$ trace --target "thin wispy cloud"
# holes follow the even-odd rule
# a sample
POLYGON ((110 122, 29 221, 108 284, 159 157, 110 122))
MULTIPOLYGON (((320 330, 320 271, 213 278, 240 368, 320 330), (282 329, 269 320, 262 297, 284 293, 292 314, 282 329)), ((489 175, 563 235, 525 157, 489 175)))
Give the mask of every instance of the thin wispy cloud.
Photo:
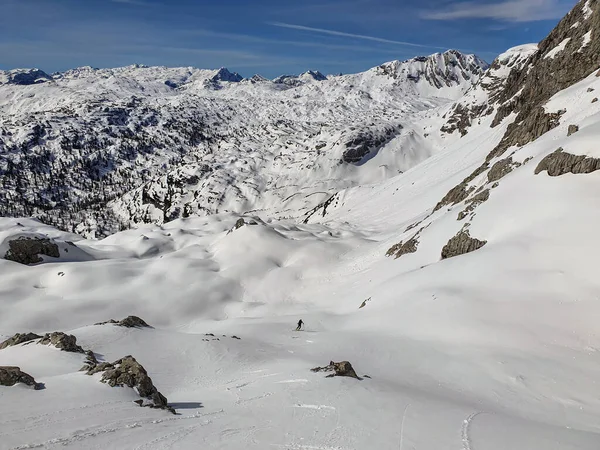
POLYGON ((336 36, 346 37, 390 44, 423 48, 446 49, 446 47, 442 47, 422 44, 418 44, 409 42, 392 40, 371 36, 337 31, 328 29, 316 28, 293 24, 278 22, 268 22, 268 24, 273 26, 297 30, 306 31, 336 36))
POLYGON ((253 44, 264 44, 274 46, 287 46, 304 47, 329 50, 343 50, 359 52, 364 52, 388 54, 394 54, 398 53, 397 49, 393 49, 389 47, 385 48, 380 48, 376 46, 347 45, 339 44, 332 44, 319 42, 286 40, 271 38, 265 38, 256 36, 241 34, 217 32, 204 29, 186 31, 190 35, 212 37, 220 39, 224 39, 253 44))
POLYGON ((565 13, 571 7, 573 2, 554 0, 507 0, 489 4, 473 1, 457 3, 452 5, 445 9, 438 11, 423 11, 421 15, 422 19, 435 20, 483 19, 491 19, 512 22, 527 22, 556 19, 562 17, 565 13))

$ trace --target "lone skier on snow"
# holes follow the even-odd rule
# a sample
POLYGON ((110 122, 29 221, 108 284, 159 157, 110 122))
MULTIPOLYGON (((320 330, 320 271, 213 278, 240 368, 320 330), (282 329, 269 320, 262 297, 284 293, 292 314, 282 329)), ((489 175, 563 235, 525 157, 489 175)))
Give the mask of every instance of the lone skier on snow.
POLYGON ((295 331, 300 331, 303 324, 303 322, 301 318, 298 322, 298 323, 297 327, 295 331))

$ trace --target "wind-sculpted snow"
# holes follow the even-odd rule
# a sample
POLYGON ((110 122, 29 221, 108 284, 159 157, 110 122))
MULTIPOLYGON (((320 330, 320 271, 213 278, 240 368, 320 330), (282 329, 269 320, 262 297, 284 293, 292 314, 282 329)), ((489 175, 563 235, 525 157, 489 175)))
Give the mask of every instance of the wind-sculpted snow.
POLYGON ((297 217, 339 189, 387 178, 427 158, 434 150, 429 146, 416 153, 410 145, 404 147, 400 130, 409 125, 415 114, 457 98, 478 80, 487 65, 475 56, 451 52, 408 61, 388 63, 360 74, 326 77, 315 70, 270 81, 256 76, 246 80, 226 69, 212 70, 135 66, 116 69, 79 68, 48 77, 38 71, 2 72, 8 82, 0 85, 0 216, 34 216, 63 229, 100 237, 142 222, 164 223, 177 218, 228 211, 261 213, 266 217, 297 217), (27 74, 26 83, 14 83, 15 78, 27 74))

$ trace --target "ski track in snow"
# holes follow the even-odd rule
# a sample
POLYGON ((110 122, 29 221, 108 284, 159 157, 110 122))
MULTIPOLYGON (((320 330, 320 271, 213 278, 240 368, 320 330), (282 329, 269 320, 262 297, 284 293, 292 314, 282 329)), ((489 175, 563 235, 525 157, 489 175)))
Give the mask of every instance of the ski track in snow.
POLYGON ((470 432, 470 428, 474 419, 478 416, 485 413, 483 412, 477 412, 468 416, 463 422, 461 429, 461 434, 462 440, 463 450, 479 450, 474 448, 473 448, 469 432, 470 432))

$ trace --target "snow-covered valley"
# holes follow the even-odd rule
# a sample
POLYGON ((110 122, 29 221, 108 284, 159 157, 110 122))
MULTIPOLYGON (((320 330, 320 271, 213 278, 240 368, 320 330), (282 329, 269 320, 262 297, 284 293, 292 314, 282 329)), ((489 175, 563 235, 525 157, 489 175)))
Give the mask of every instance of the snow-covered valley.
MULTIPOLYGON (((115 198, 72 215, 37 214, 52 225, 18 214, 0 219, 0 344, 0 368, 10 365, 35 378, 37 390, 22 381, 0 388, 0 449, 90 448, 333 449, 467 450, 598 449, 600 445, 598 378, 600 371, 600 283, 596 267, 600 213, 600 153, 596 147, 600 133, 600 5, 598 0, 581 1, 542 43, 509 49, 474 81, 446 84, 431 75, 391 77, 369 73, 324 79, 314 72, 295 78, 241 80, 221 72, 218 90, 205 89, 214 72, 199 71, 184 77, 178 68, 159 75, 188 93, 174 95, 170 86, 138 78, 148 96, 130 109, 138 119, 153 101, 163 121, 172 104, 186 118, 202 109, 213 133, 201 162, 186 160, 200 153, 201 143, 172 165, 161 166, 172 147, 165 145, 128 162, 146 172, 143 185, 127 185, 115 198), (138 360, 175 413, 137 405, 160 406, 161 400, 136 368, 122 374, 127 354, 138 360), (350 361, 360 379, 310 371, 331 362, 350 361), (346 142, 369 129, 365 153, 346 142), (150 327, 103 322, 140 316, 150 327), (89 236, 107 234, 114 219, 125 229, 98 240, 89 236), (188 202, 208 207, 174 214, 188 202), (370 100, 348 87, 365 83, 370 100), (194 96, 194 110, 185 107, 198 83, 202 93, 194 96), (43 334, 60 331, 76 337, 76 344, 63 337, 43 334), (137 381, 134 389, 123 385, 132 373, 137 381), (299 318, 305 323, 302 331, 293 331, 299 318)), ((37 113, 51 116, 50 135, 81 126, 88 83, 72 73, 21 88, 7 82, 13 74, 0 74, 0 130, 5 130, 2 165, 16 156, 5 148, 20 141, 37 113), (70 108, 77 103, 80 113, 59 119, 54 108, 70 108), (72 97, 54 93, 73 89, 72 97)), ((44 172, 32 169, 19 183, 4 171, 2 207, 18 209, 27 202, 14 201, 46 183, 44 172)), ((141 68, 127 68, 128 76, 97 77, 99 85, 145 76, 141 68)), ((117 92, 111 102, 121 102, 124 86, 94 90, 92 97, 117 92)), ((75 198, 91 194, 78 184, 60 212, 73 208, 75 198)), ((391 63, 378 70, 403 73, 402 63, 391 63)), ((167 139, 162 124, 154 142, 167 139)), ((175 127, 170 139, 186 133, 175 127)), ((57 152, 53 168, 65 156, 57 152)))

